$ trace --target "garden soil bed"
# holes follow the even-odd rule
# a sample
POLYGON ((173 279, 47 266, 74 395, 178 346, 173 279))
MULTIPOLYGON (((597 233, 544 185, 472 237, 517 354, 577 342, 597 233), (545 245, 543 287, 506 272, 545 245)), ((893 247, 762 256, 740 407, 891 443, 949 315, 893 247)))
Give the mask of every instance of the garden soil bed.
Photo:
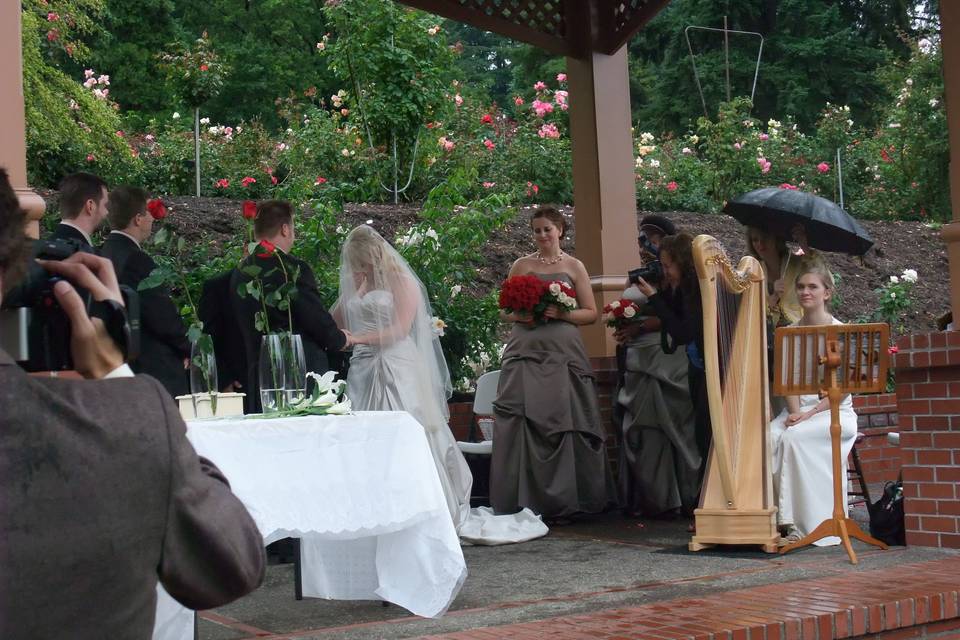
MULTIPOLYGON (((937 319, 949 309, 949 282, 947 253, 938 228, 919 222, 861 221, 876 242, 875 247, 863 259, 829 253, 831 265, 841 279, 838 291, 843 302, 837 315, 843 320, 852 321, 870 314, 876 308, 878 295, 873 291, 892 275, 898 275, 906 268, 916 269, 920 278, 912 291, 913 305, 904 321, 905 333, 935 331, 937 319)), ((242 232, 241 202, 220 198, 177 197, 166 200, 172 212, 165 222, 190 242, 216 245, 242 232)), ((493 235, 478 266, 476 288, 486 288, 501 281, 518 255, 534 249, 528 226, 530 208, 522 208, 507 226, 493 235)), ((388 239, 393 239, 397 233, 416 221, 419 205, 407 203, 397 205, 357 203, 345 206, 343 224, 351 226, 368 222, 388 239)), ((694 234, 707 233, 720 239, 734 258, 745 254, 744 228, 729 216, 678 212, 664 212, 682 229, 694 234)), ((571 254, 576 254, 572 207, 561 207, 572 224, 565 247, 571 254)), ((55 194, 46 194, 50 202, 50 209, 55 209, 55 194)), ((636 229, 627 229, 625 233, 634 234, 636 229)))

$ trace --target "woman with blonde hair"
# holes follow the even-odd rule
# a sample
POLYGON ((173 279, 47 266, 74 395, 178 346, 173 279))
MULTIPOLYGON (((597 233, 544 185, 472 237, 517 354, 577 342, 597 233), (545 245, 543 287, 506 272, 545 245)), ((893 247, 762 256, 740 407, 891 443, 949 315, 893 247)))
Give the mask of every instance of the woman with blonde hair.
MULTIPOLYGON (((833 506, 833 479, 829 400, 812 394, 786 397, 786 407, 770 424, 774 488, 778 506, 778 522, 785 531, 785 542, 798 541, 831 515, 833 506)), ((794 288, 804 314, 791 326, 805 326, 841 324, 827 309, 835 287, 834 279, 826 265, 819 259, 801 260, 794 288)), ((845 478, 846 461, 857 434, 857 417, 853 410, 849 393, 840 402, 841 456, 845 478)), ((820 546, 840 543, 839 537, 828 537, 814 543, 820 546)), ((825 347, 822 338, 819 344, 807 346, 822 353, 825 347)))
POLYGON ((423 426, 453 523, 461 539, 480 544, 498 544, 523 541, 544 535, 548 529, 530 513, 500 516, 470 507, 472 475, 448 425, 449 411, 447 402, 453 390, 438 335, 433 329, 433 315, 425 287, 401 255, 371 227, 362 224, 349 233, 342 250, 339 298, 332 313, 340 327, 349 331, 354 345, 348 373, 346 394, 356 411, 407 411, 423 426))

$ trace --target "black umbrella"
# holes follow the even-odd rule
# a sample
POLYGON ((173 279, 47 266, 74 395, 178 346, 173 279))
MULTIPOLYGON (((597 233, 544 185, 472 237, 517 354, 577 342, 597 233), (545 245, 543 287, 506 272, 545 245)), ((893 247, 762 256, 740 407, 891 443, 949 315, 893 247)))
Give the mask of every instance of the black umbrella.
POLYGON ((824 198, 798 190, 771 187, 754 190, 735 198, 727 203, 723 211, 745 225, 757 227, 780 237, 791 238, 793 226, 799 223, 805 228, 809 245, 823 251, 863 255, 875 244, 865 229, 852 217, 838 205, 824 198))

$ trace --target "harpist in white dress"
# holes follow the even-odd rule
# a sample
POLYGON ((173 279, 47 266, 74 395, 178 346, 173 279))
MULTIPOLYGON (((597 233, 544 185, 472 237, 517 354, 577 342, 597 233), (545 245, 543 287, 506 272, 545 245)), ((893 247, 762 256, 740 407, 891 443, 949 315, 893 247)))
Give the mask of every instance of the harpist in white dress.
MULTIPOLYGON (((785 526, 793 525, 801 537, 809 534, 823 521, 831 517, 833 510, 833 481, 831 436, 829 431, 831 419, 829 410, 821 411, 787 428, 788 409, 784 409, 771 423, 772 467, 774 488, 778 503, 778 523, 785 526)), ((857 417, 853 409, 851 397, 848 393, 840 402, 842 484, 845 488, 847 457, 853 446, 857 432, 857 417)), ((817 395, 801 395, 799 399, 801 412, 809 411, 822 402, 817 395)), ((840 544, 840 537, 829 536, 814 543, 819 546, 840 544)), ((843 502, 846 513, 847 502, 844 496, 843 502)), ((842 324, 839 320, 833 319, 833 324, 842 324)))

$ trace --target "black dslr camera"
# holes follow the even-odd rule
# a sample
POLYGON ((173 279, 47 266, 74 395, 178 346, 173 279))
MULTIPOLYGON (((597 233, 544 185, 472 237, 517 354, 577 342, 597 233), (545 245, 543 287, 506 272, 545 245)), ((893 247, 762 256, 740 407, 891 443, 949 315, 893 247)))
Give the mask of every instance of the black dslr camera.
MULTIPOLYGON (((34 240, 31 258, 24 281, 3 297, 3 311, 25 310, 29 313, 12 313, 14 327, 4 327, 6 336, 20 343, 25 343, 26 349, 16 347, 12 351, 27 371, 57 371, 74 369, 70 346, 70 322, 53 293, 54 286, 61 278, 52 276, 37 263, 34 259, 63 260, 85 248, 78 241, 64 239, 34 240)), ((89 292, 74 284, 91 318, 100 318, 108 333, 129 362, 139 354, 139 299, 137 293, 127 286, 120 287, 125 307, 111 300, 95 301, 89 292)))
POLYGON ((661 280, 663 276, 662 264, 659 259, 659 249, 651 243, 644 233, 638 239, 642 250, 654 257, 654 260, 648 262, 639 268, 628 271, 628 279, 631 284, 638 284, 641 278, 647 282, 654 285, 658 284, 661 280))

